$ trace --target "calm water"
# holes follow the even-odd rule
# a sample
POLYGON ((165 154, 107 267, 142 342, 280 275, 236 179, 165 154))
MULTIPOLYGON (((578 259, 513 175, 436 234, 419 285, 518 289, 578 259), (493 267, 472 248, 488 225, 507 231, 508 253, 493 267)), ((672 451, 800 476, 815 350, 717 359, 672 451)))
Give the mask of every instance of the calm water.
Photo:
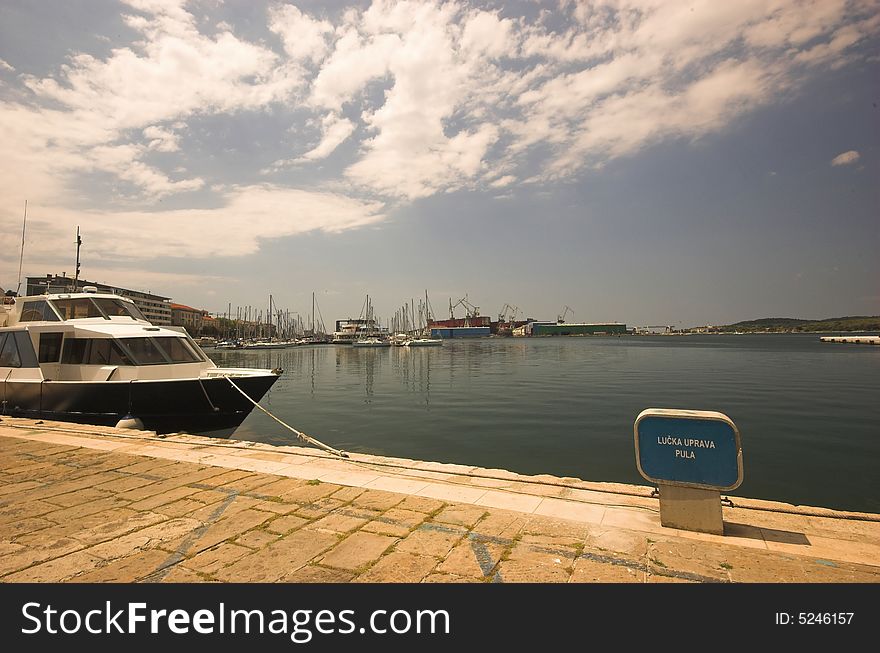
MULTIPOLYGON (((734 335, 724 336, 448 340, 442 348, 407 348, 365 349, 331 345, 256 352, 207 350, 219 366, 281 367, 286 371, 262 404, 286 421, 330 445, 351 451, 508 469, 527 474, 545 473, 601 481, 644 483, 635 467, 632 430, 635 417, 646 407, 718 410, 733 418, 743 438, 745 481, 734 494, 846 509, 880 511, 880 347, 821 343, 815 335, 734 335)), ((256 409, 236 433, 237 438, 276 443, 292 442, 294 437, 256 409)))

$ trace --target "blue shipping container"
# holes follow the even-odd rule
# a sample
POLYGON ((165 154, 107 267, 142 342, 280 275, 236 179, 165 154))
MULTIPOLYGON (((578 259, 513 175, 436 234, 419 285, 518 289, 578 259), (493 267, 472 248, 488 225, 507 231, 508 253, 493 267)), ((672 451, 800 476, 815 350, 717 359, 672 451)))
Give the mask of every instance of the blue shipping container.
POLYGON ((488 337, 490 334, 490 327, 466 327, 444 328, 431 328, 431 337, 446 339, 468 337, 488 337))

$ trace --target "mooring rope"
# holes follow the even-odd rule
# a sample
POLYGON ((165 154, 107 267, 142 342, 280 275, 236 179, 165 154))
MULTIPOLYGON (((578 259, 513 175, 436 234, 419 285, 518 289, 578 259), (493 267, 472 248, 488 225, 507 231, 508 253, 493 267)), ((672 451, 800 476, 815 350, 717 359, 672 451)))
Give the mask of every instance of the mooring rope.
POLYGON ((347 453, 329 446, 306 434, 298 430, 286 423, 256 402, 239 387, 234 383, 230 377, 226 376, 227 381, 256 407, 273 419, 292 432, 303 441, 313 445, 323 450, 343 458, 349 458, 347 453))

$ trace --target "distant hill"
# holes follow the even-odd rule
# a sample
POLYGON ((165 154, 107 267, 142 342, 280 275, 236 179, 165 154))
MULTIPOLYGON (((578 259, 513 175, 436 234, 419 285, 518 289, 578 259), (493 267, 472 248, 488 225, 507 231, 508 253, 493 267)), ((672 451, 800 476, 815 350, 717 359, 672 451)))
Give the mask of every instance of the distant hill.
POLYGON ((864 331, 880 331, 880 316, 848 316, 818 320, 811 320, 791 318, 766 318, 754 320, 743 321, 719 327, 720 331, 752 332, 756 331, 789 332, 864 331))

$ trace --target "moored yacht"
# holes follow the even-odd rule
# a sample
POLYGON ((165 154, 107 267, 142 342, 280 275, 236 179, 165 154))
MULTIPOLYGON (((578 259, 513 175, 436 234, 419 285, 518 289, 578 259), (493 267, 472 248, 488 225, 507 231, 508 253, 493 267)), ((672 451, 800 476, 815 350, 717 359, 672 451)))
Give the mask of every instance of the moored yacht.
POLYGON ((159 433, 180 431, 227 436, 238 427, 281 374, 280 370, 216 367, 182 327, 153 326, 130 299, 111 294, 99 294, 90 286, 84 292, 9 298, 0 307, 0 415, 6 415, 114 426, 123 419, 159 433))

